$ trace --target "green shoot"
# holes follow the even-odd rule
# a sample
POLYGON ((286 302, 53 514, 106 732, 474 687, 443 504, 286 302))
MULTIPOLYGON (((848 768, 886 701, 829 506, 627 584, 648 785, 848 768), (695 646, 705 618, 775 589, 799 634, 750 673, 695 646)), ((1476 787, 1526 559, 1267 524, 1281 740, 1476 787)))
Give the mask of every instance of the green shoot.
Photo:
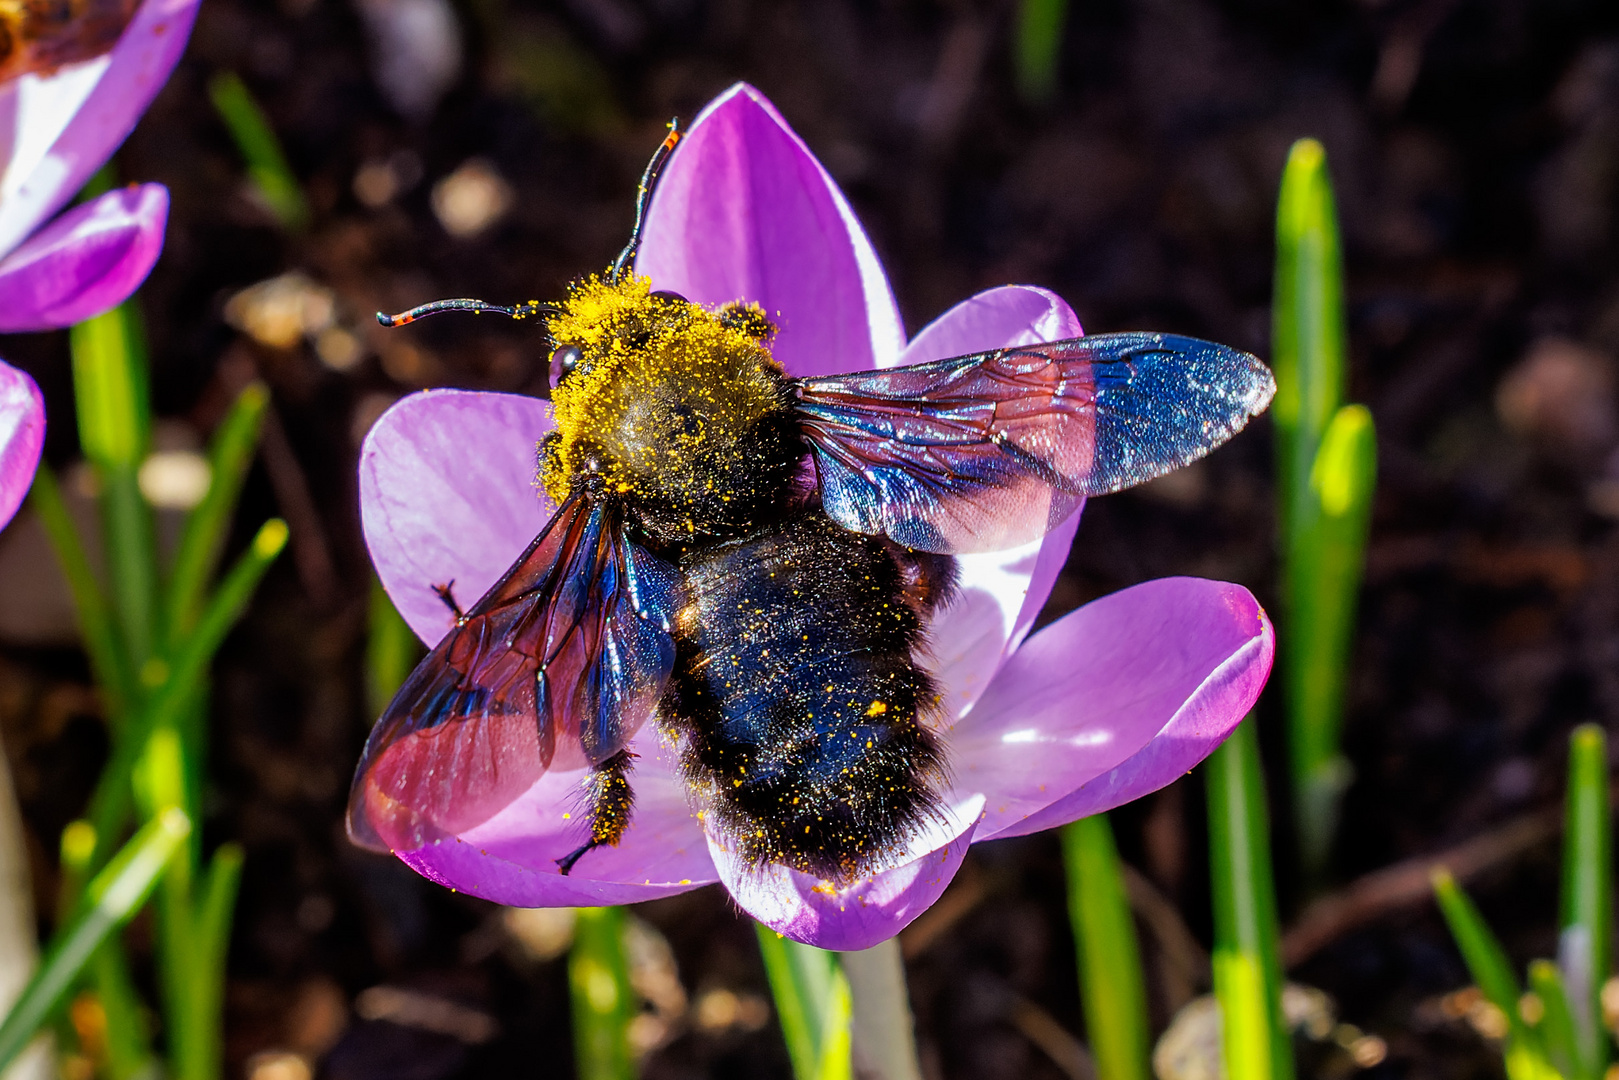
POLYGON ((47 949, 43 961, 0 1026, 0 1071, 10 1064, 71 987, 91 957, 112 932, 129 920, 145 901, 171 859, 180 848, 192 829, 190 818, 177 808, 169 808, 142 828, 89 884, 82 904, 47 949))
POLYGON ((1376 465, 1375 437, 1369 412, 1358 406, 1343 407, 1347 351, 1342 260, 1334 200, 1323 146, 1311 138, 1293 144, 1283 174, 1277 212, 1272 355, 1278 390, 1270 412, 1275 423, 1283 602, 1289 625, 1282 655, 1295 818, 1305 869, 1318 876, 1326 863, 1351 770, 1339 747, 1346 679, 1376 465))
POLYGON ((1438 904, 1472 978, 1490 1004, 1500 1012, 1505 1035, 1504 1062, 1509 1080, 1600 1080, 1608 1073, 1611 1049, 1602 1019, 1601 988, 1611 974, 1612 893, 1611 828, 1605 737, 1599 726, 1583 725, 1571 734, 1558 961, 1536 960, 1529 965, 1530 995, 1523 996, 1505 951, 1468 896, 1445 868, 1433 874, 1433 886, 1438 904))
POLYGON ((249 177, 264 204, 288 232, 300 232, 307 227, 310 215, 308 206, 268 118, 243 81, 233 72, 220 72, 209 81, 208 89, 210 98, 247 165, 249 177))
POLYGON ((1060 55, 1068 7, 1067 0, 1021 0, 1018 7, 1014 41, 1014 70, 1018 91, 1025 101, 1036 105, 1048 103, 1055 95, 1058 87, 1060 55))
POLYGON ((794 942, 761 925, 755 925, 764 965, 796 1080, 852 1080, 851 1014, 852 1000, 849 985, 835 954, 794 942))
POLYGON ((398 689, 423 654, 421 644, 397 610, 379 581, 373 577, 370 590, 369 629, 366 658, 367 698, 369 714, 374 717, 380 716, 398 689))
POLYGON ((628 1027, 637 1010, 636 999, 630 984, 624 944, 624 913, 620 907, 578 908, 573 945, 569 954, 569 973, 577 1080, 633 1080, 637 1073, 628 1039, 628 1027))
POLYGON ((119 307, 71 328, 70 337, 80 443, 100 485, 109 578, 114 610, 132 668, 137 672, 156 650, 158 578, 152 514, 138 488, 138 471, 150 448, 151 422, 145 352, 139 316, 132 300, 119 307))
POLYGON ((1587 724, 1576 729, 1571 738, 1563 860, 1560 935, 1557 962, 1575 1035, 1574 1076, 1583 1080, 1599 1080, 1609 1062, 1608 1039, 1602 1023, 1601 989, 1612 970, 1613 873, 1606 742, 1602 727, 1587 724))
POLYGON ((1061 833, 1068 883, 1068 904, 1077 952, 1085 1026, 1098 1080, 1149 1080, 1150 1033, 1139 947, 1112 831, 1106 815, 1096 815, 1065 826, 1061 833))
POLYGON ((1294 1069, 1290 1036, 1281 1008, 1282 980, 1264 784, 1254 720, 1249 716, 1210 758, 1206 767, 1215 940, 1213 959, 1215 991, 1222 1013, 1222 1052, 1226 1075, 1251 1080, 1292 1080, 1294 1069))

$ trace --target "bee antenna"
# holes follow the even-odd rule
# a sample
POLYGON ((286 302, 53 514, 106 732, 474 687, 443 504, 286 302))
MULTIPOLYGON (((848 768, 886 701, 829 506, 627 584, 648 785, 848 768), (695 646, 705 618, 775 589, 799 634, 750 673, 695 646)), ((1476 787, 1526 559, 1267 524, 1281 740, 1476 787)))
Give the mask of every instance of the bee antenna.
POLYGON ((625 270, 633 261, 641 244, 646 211, 658 179, 677 144, 685 135, 677 116, 669 122, 667 135, 648 163, 640 181, 635 208, 635 217, 631 236, 626 246, 614 261, 609 273, 609 283, 618 284, 625 270))
POLYGON ((377 313, 378 322, 385 327, 394 328, 406 325, 426 316, 449 311, 492 312, 520 320, 543 314, 558 314, 561 310, 553 305, 530 301, 512 306, 495 305, 476 299, 459 298, 442 300, 423 304, 398 314, 388 315, 382 312, 377 313))

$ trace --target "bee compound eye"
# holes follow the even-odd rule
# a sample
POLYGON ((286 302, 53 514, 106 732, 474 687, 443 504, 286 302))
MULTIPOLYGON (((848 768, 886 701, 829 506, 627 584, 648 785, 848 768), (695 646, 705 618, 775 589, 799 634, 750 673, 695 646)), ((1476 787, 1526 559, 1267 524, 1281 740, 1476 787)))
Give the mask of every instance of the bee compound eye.
POLYGON ((550 384, 554 388, 575 371, 582 358, 582 350, 576 345, 562 345, 553 351, 550 362, 550 384))
POLYGON ((649 294, 653 298, 683 303, 689 303, 686 297, 677 292, 665 290, 657 290, 649 294))

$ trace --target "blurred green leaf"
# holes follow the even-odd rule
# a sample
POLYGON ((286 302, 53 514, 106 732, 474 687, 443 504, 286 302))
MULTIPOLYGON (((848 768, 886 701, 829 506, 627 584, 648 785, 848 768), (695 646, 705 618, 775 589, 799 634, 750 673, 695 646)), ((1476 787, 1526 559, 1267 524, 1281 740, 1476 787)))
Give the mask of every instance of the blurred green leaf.
POLYGON ((1033 104, 1046 104, 1054 97, 1058 86, 1060 57, 1068 9, 1067 0, 1020 0, 1014 39, 1014 70, 1017 88, 1024 100, 1033 104))
MULTIPOLYGON (((111 1080, 133 1080, 154 1066, 144 1008, 128 969, 128 962, 119 936, 114 932, 102 942, 87 965, 88 980, 103 1016, 105 1028, 105 1068, 111 1080)), ((60 841, 60 864, 63 882, 58 894, 60 902, 72 897, 72 902, 58 911, 58 925, 66 925, 72 920, 97 847, 94 826, 80 819, 64 828, 60 841)))
POLYGON ((169 579, 167 627, 171 653, 181 637, 189 633, 198 618, 207 586, 214 572, 253 456, 270 394, 263 383, 254 381, 241 390, 214 436, 209 451, 210 485, 203 499, 187 515, 169 579))
POLYGON ((1550 1064, 1564 1077, 1572 1078, 1586 1076, 1579 1068, 1580 1049, 1568 998, 1556 964, 1546 960, 1535 960, 1529 964, 1529 989, 1537 1006, 1541 1014, 1536 1024, 1550 1064))
POLYGON ((1361 406, 1340 407, 1346 378, 1346 339, 1341 248, 1325 149, 1313 138, 1294 142, 1283 171, 1277 210, 1272 355, 1278 389, 1270 411, 1275 425, 1285 635, 1281 656, 1288 707, 1288 741, 1297 833, 1306 873, 1315 878, 1324 868, 1336 830, 1340 800, 1353 775, 1339 748, 1344 694, 1376 467, 1375 435, 1369 413, 1361 406))
POLYGON ((1290 620, 1286 648, 1290 759, 1295 785, 1297 829, 1310 870, 1317 871, 1324 864, 1337 824, 1339 802, 1353 771, 1339 750, 1343 710, 1376 473, 1376 436, 1370 412, 1358 404, 1339 407, 1323 435, 1309 478, 1309 500, 1291 546, 1288 587, 1290 620))
POLYGON ((43 463, 36 474, 29 499, 45 531, 73 597, 78 622, 95 679, 106 699, 106 709, 109 725, 115 734, 126 718, 135 696, 134 678, 116 628, 111 609, 91 567, 74 524, 63 500, 54 472, 43 463))
POLYGON ((1294 142, 1284 168, 1278 201, 1271 361, 1278 387, 1270 411, 1276 430, 1281 525, 1284 540, 1294 533, 1297 521, 1307 512, 1310 477, 1321 440, 1341 403, 1345 379, 1346 331, 1343 304, 1342 263, 1334 201, 1324 147, 1312 138, 1294 142))
POLYGON ((1441 868, 1432 874, 1432 884, 1442 913, 1472 978, 1490 1003, 1501 1012, 1508 1032, 1504 1055, 1509 1077, 1513 1080, 1538 1080, 1555 1076, 1538 1033, 1525 1022, 1520 1011, 1521 990, 1504 950, 1470 899, 1446 869, 1441 868))
POLYGON ((1106 814, 1077 820, 1061 830, 1067 878, 1068 906, 1077 949, 1086 1034, 1095 1061, 1098 1080, 1150 1080, 1150 1032, 1140 954, 1114 838, 1106 814))
POLYGON ((146 1009, 135 986, 123 944, 117 933, 112 933, 99 945, 88 965, 89 981, 97 1003, 101 1008, 105 1026, 105 1065, 110 1080, 152 1080, 157 1068, 153 1053, 146 1009))
POLYGON ((191 822, 181 810, 171 808, 139 830, 111 862, 91 881, 81 907, 50 944, 39 967, 0 1027, 0 1069, 4 1069, 28 1043, 43 1021, 59 1003, 103 940, 139 910, 171 858, 191 831, 191 822))
POLYGON ((1613 903, 1611 826, 1606 741, 1602 727, 1590 723, 1577 728, 1571 736, 1564 840, 1561 927, 1557 963, 1568 997, 1568 1006, 1577 1043, 1575 1080, 1598 1080, 1607 1068, 1609 1057, 1608 1037, 1602 1022, 1601 989, 1612 970, 1613 903))
POLYGON ((97 467, 137 469, 150 450, 151 420, 143 329, 137 307, 128 301, 112 310, 73 326, 70 331, 76 409, 80 443, 87 460, 97 467))
POLYGON ((263 524, 248 549, 238 559, 205 606, 197 624, 171 662, 155 661, 143 671, 150 693, 148 704, 138 715, 137 721, 117 744, 92 797, 89 818, 103 844, 122 829, 129 813, 130 777, 152 731, 176 726, 194 695, 198 693, 215 653, 242 613, 259 581, 288 542, 288 528, 281 519, 271 519, 263 524))
POLYGON ((291 232, 301 232, 309 224, 309 210, 296 176, 292 172, 268 118, 239 76, 229 71, 217 73, 209 82, 208 89, 210 98, 247 165, 249 177, 266 205, 285 229, 291 232))
POLYGON ((792 941, 759 923, 755 927, 778 1018, 797 1080, 849 1080, 852 1076, 851 1014, 852 1002, 848 984, 835 954, 792 941))
POLYGON ((400 686, 420 659, 424 651, 419 640, 399 613, 379 581, 374 576, 371 585, 366 670, 369 712, 372 717, 380 716, 400 686))
POLYGON ((1294 1069, 1290 1036, 1281 1008, 1282 978, 1265 793, 1254 717, 1246 718, 1208 761, 1206 768, 1210 838, 1211 879, 1215 929, 1214 977, 1222 1018, 1222 1053, 1227 1076, 1255 1080, 1292 1080, 1294 1069))
POLYGON ((186 1020, 179 1024, 171 1023, 171 1057, 176 1080, 218 1080, 224 1073, 222 1037, 226 953, 243 860, 242 849, 233 843, 220 846, 187 909, 192 916, 186 940, 173 950, 169 963, 185 965, 184 989, 186 996, 181 1005, 186 1020))
MULTIPOLYGON (((526 26, 493 12, 481 21, 494 30, 491 39, 501 53, 506 70, 520 96, 547 124, 563 131, 598 138, 609 137, 625 129, 626 120, 615 99, 613 77, 588 48, 572 40, 563 28, 555 25, 526 26)), ((494 9, 504 5, 482 5, 494 9)))
POLYGON ((136 673, 154 654, 157 641, 158 568, 151 511, 139 489, 138 470, 149 452, 151 423, 144 335, 137 307, 132 300, 101 315, 73 326, 70 331, 73 377, 81 446, 99 481, 110 593, 130 666, 136 673))
POLYGON ((573 942, 569 955, 569 973, 577 1080, 630 1080, 637 1075, 628 1038, 628 1025, 638 1010, 635 996, 630 984, 624 942, 624 915, 621 907, 578 908, 573 942))
MULTIPOLYGON (((195 1026, 203 1020, 191 1006, 194 995, 191 958, 194 949, 191 893, 193 858, 184 851, 171 860, 156 895, 159 960, 156 967, 163 1000, 169 1055, 175 1074, 183 1080, 192 1080, 193 1070, 186 1068, 185 1051, 196 1039, 195 1026)), ((152 730, 132 774, 134 796, 142 815, 152 819, 172 809, 188 811, 186 749, 178 731, 167 725, 152 730)))

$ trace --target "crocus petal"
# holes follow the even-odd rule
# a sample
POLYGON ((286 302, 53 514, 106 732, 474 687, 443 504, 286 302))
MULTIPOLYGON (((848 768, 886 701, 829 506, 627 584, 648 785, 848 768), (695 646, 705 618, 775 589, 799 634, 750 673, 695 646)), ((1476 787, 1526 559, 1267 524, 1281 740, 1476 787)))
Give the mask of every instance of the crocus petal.
POLYGON ((1033 286, 1001 286, 981 292, 947 310, 917 334, 893 363, 907 365, 1019 345, 1026 345, 1075 338, 1083 333, 1079 319, 1063 299, 1051 291, 1033 286))
POLYGON ((897 358, 904 341, 899 313, 875 251, 838 186, 766 98, 746 83, 738 83, 705 108, 668 163, 651 204, 636 269, 651 278, 655 288, 677 291, 694 302, 713 305, 738 300, 758 302, 779 326, 771 351, 792 375, 805 376, 869 369, 897 358))
POLYGON ((536 907, 633 903, 686 891, 717 879, 700 826, 688 807, 684 785, 678 778, 673 754, 652 731, 644 731, 630 746, 640 756, 631 777, 637 798, 632 823, 617 847, 595 849, 582 857, 568 876, 562 876, 555 862, 583 843, 581 772, 550 773, 497 817, 459 836, 414 851, 398 853, 400 858, 426 877, 469 894, 511 906, 536 907))
MULTIPOLYGON (((1218 747, 1250 710, 1266 682, 1274 658, 1275 644, 1273 626, 1254 603, 1263 632, 1229 657, 1148 745, 1121 764, 1001 834, 1019 835, 1051 828, 1107 810, 1142 797, 1169 784, 1191 770, 1218 747)), ((1237 586, 1229 586, 1235 608, 1253 599, 1237 586)))
POLYGON ((169 205, 168 190, 161 184, 146 184, 109 192, 61 216, 0 261, 0 332, 32 332, 68 326, 98 314, 125 300, 145 279, 161 254, 169 205))
POLYGON ((0 361, 0 528, 11 520, 29 490, 40 458, 45 430, 45 415, 42 398, 34 380, 23 372, 0 361))
POLYGON ((1253 704, 1269 673, 1274 646, 1270 621, 1249 592, 1240 586, 1194 578, 1169 578, 1150 581, 1096 600, 1032 636, 1006 663, 971 713, 950 733, 949 748, 954 790, 985 793, 988 808, 978 836, 1022 835, 1081 815, 1055 808, 1092 781, 1111 776, 1110 795, 1075 799, 1075 807, 1104 797, 1121 803, 1167 783, 1217 746, 1253 704), (1160 740, 1166 744, 1141 757, 1160 740))
POLYGON ((408 396, 384 413, 367 434, 360 455, 361 524, 375 566, 385 588, 409 626, 431 647, 449 630, 454 618, 432 587, 453 582, 456 599, 469 608, 518 558, 556 510, 536 484, 538 443, 553 427, 550 402, 527 396, 432 389, 408 396))
POLYGON ((935 825, 916 837, 892 867, 841 889, 819 879, 773 863, 754 868, 740 860, 711 835, 710 850, 722 881, 737 903, 755 919, 791 939, 824 949, 849 951, 867 948, 893 937, 937 900, 955 875, 973 839, 984 804, 982 797, 967 797, 949 810, 935 825))
POLYGON ((0 253, 9 252, 51 215, 65 205, 126 138, 176 64, 187 42, 199 0, 145 0, 109 55, 67 66, 47 78, 29 74, 0 89, 0 151, 6 151, 0 183, 0 253))
MULTIPOLYGON (((1065 562, 1081 516, 1077 511, 1044 538, 1006 551, 960 556, 958 594, 934 619, 929 635, 932 664, 942 685, 942 714, 948 724, 971 709, 1005 659, 1028 633, 1065 562)), ((987 290, 951 308, 921 331, 895 362, 910 364, 1008 347, 1072 338, 1083 333, 1078 318, 1057 294, 1032 286, 1007 286, 987 290)))

